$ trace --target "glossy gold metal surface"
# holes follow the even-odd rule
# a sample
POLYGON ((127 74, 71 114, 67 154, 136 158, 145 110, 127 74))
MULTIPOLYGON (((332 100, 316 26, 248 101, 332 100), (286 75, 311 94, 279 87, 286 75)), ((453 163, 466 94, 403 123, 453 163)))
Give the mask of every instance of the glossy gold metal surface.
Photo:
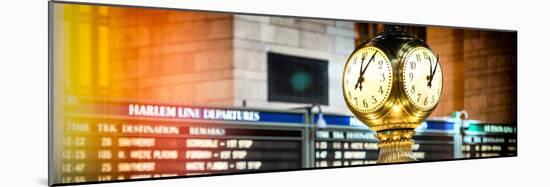
MULTIPOLYGON (((358 76, 362 74, 347 73, 346 70, 351 71, 359 71, 355 69, 345 69, 342 78, 342 87, 345 101, 348 107, 357 118, 377 133, 376 136, 379 140, 380 153, 378 163, 399 162, 415 161, 411 148, 414 143, 412 139, 414 135, 414 129, 434 111, 437 106, 441 94, 443 79, 441 69, 441 65, 432 50, 422 41, 400 31, 386 31, 376 37, 358 46, 348 59, 345 68, 352 67, 349 63, 353 63, 353 58, 366 49, 373 48, 382 53, 387 57, 387 61, 391 64, 391 70, 384 70, 384 72, 377 72, 377 69, 370 71, 371 74, 392 73, 392 81, 389 95, 377 107, 370 110, 362 110, 354 103, 355 99, 346 94, 351 91, 356 90, 355 83, 350 84, 349 80, 364 80, 353 76, 358 76), (417 62, 416 67, 420 70, 412 70, 405 63, 410 62, 413 54, 415 56, 418 52, 422 53, 427 52, 427 57, 417 62), (425 94, 423 100, 426 100, 426 104, 419 100, 416 92, 411 92, 412 85, 420 88, 421 94, 425 94), (418 73, 417 79, 406 80, 408 75, 404 75, 411 72, 418 73), (414 97, 417 96, 416 101, 414 97)), ((368 99, 369 93, 364 94, 355 94, 362 99, 368 99)), ((367 81, 364 83, 367 88, 372 87, 373 81, 367 81)))
POLYGON ((416 161, 416 160, 412 152, 412 145, 414 144, 414 140, 412 138, 414 135, 414 130, 389 130, 387 131, 377 132, 376 136, 379 140, 378 146, 380 150, 379 157, 377 163, 390 163, 403 162, 416 161))

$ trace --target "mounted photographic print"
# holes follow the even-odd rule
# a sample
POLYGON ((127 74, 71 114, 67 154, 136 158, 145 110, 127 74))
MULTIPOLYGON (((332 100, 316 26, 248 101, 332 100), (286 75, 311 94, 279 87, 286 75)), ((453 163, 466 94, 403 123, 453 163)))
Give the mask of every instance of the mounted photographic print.
POLYGON ((49 120, 49 185, 78 184, 266 172, 434 161, 442 161, 517 156, 517 31, 512 31, 372 22, 357 20, 341 20, 219 12, 71 3, 50 1, 49 120))

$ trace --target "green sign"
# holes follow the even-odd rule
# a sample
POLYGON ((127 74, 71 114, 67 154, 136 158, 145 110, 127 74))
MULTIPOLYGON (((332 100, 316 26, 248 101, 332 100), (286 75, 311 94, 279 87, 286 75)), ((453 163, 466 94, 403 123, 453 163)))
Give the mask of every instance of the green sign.
POLYGON ((494 133, 516 133, 516 126, 509 125, 507 124, 494 124, 487 123, 483 124, 470 124, 468 131, 475 132, 494 133))

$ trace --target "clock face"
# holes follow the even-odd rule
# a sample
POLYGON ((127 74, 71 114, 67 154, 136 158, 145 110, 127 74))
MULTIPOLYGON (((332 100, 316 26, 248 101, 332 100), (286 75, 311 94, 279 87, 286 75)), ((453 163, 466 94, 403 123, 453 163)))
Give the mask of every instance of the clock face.
POLYGON ((354 52, 348 60, 344 68, 343 79, 343 86, 344 96, 349 106, 354 110, 360 112, 371 112, 380 108, 388 99, 392 86, 393 80, 392 67, 390 62, 385 53, 376 47, 368 46, 354 52))
POLYGON ((425 47, 417 47, 412 49, 407 54, 404 59, 402 80, 406 97, 412 105, 418 109, 425 111, 429 110, 436 106, 440 99, 442 87, 442 76, 441 67, 439 63, 438 57, 435 56, 431 50, 425 47))

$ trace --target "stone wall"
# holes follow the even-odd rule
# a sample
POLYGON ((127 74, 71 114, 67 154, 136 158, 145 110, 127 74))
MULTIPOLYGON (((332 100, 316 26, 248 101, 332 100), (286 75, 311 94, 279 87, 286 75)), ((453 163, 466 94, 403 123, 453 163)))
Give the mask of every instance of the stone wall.
POLYGON ((232 36, 233 18, 230 14, 200 13, 183 11, 111 9, 109 19, 111 26, 110 37, 112 37, 111 50, 111 69, 113 73, 109 93, 110 97, 136 99, 161 103, 224 106, 232 105, 234 96, 232 36))
POLYGON ((454 111, 464 109, 470 114, 470 118, 484 121, 510 123, 517 122, 517 44, 517 34, 513 32, 499 32, 472 30, 455 30, 448 28, 439 28, 429 27, 427 31, 427 42, 440 55, 444 76, 444 88, 441 102, 432 116, 442 116, 449 115, 454 111))

